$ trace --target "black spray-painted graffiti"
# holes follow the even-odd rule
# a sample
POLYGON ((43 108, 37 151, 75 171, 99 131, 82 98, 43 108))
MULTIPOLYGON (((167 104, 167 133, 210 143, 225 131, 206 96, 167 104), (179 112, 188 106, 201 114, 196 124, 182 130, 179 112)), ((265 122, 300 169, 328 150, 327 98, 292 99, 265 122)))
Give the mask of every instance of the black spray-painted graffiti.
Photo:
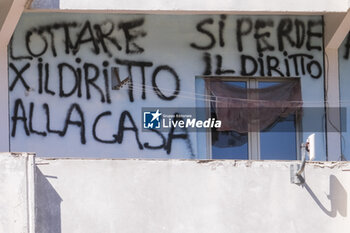
MULTIPOLYGON (((111 57, 114 48, 118 54, 124 51, 124 55, 140 54, 144 52, 144 48, 139 44, 138 39, 145 37, 147 33, 142 27, 145 21, 144 17, 131 20, 119 22, 117 25, 110 21, 94 25, 88 20, 80 24, 76 22, 64 22, 35 27, 29 30, 25 34, 26 54, 15 54, 12 41, 10 44, 10 56, 12 61, 21 60, 32 60, 38 57, 38 63, 36 69, 38 80, 37 87, 30 87, 23 77, 23 73, 32 66, 29 62, 23 67, 18 68, 14 63, 10 63, 10 68, 18 75, 10 85, 11 92, 19 80, 26 90, 33 89, 37 89, 40 94, 47 94, 54 95, 57 93, 61 97, 69 97, 75 95, 80 98, 83 97, 81 85, 85 81, 86 92, 84 96, 87 100, 91 98, 91 89, 96 90, 101 97, 101 102, 112 103, 109 92, 110 66, 118 65, 126 68, 129 76, 129 101, 134 102, 133 85, 133 74, 135 69, 139 69, 141 73, 142 84, 142 99, 146 99, 145 80, 145 69, 152 67, 154 63, 149 61, 114 59, 115 63, 110 65, 107 60, 102 62, 103 68, 100 68, 101 64, 83 63, 81 58, 77 57, 72 65, 64 61, 53 67, 48 63, 43 62, 42 56, 47 55, 55 57, 61 54, 71 55, 75 56, 82 50, 89 50, 95 55, 104 53, 111 57), (49 89, 50 73, 59 73, 59 83, 58 90, 54 91, 49 89), (123 47, 115 35, 117 32, 121 32, 125 41, 125 45, 123 47), (72 87, 64 87, 65 79, 70 79, 74 77, 74 83, 72 87), (59 42, 55 35, 63 32, 64 36, 64 40, 59 42), (96 83, 100 79, 104 79, 104 86, 100 87, 96 83), (36 44, 33 47, 34 35, 36 44), (59 51, 58 48, 64 48, 64 51, 59 51)), ((170 65, 163 64, 154 68, 152 76, 152 83, 153 89, 158 97, 163 100, 171 100, 177 97, 180 91, 180 80, 178 74, 170 65), (167 72, 174 78, 176 85, 172 96, 165 96, 162 91, 158 86, 156 80, 160 72, 167 72)))
POLYGON ((10 55, 12 60, 27 59, 31 60, 34 58, 42 56, 51 51, 51 56, 56 57, 60 55, 57 50, 59 48, 64 48, 63 53, 77 55, 81 49, 83 45, 87 45, 95 55, 105 53, 111 57, 112 55, 113 48, 119 51, 125 51, 126 54, 133 54, 142 53, 144 50, 141 45, 137 44, 136 39, 144 37, 148 34, 141 28, 146 20, 143 18, 136 19, 116 24, 110 21, 99 24, 93 24, 88 20, 81 24, 77 22, 66 22, 50 24, 33 28, 27 31, 25 35, 26 54, 14 54, 12 42, 10 45, 10 55), (125 45, 122 45, 114 34, 121 31, 125 40, 125 45), (63 32, 64 36, 64 41, 56 41, 56 35, 63 32), (75 40, 73 38, 72 33, 76 33, 75 40), (33 46, 35 40, 37 46, 33 46))
MULTIPOLYGON (((133 76, 137 75, 141 76, 141 99, 146 99, 146 79, 150 79, 152 84, 152 90, 160 100, 170 101, 176 98, 180 92, 180 77, 174 68, 167 64, 155 65, 150 61, 131 59, 122 59, 117 55, 121 53, 127 56, 141 54, 145 51, 139 40, 147 35, 146 31, 142 28, 145 22, 144 17, 122 22, 117 24, 107 21, 101 24, 93 24, 88 20, 83 23, 71 22, 65 22, 35 27, 25 33, 25 51, 22 55, 15 51, 12 40, 9 47, 11 60, 9 64, 10 70, 14 75, 9 86, 10 92, 22 88, 26 91, 36 90, 39 95, 57 96, 61 98, 75 97, 90 100, 93 96, 98 98, 101 103, 112 104, 111 91, 112 67, 118 67, 123 68, 127 71, 129 79, 128 91, 129 101, 134 102, 134 81, 133 76), (78 55, 83 50, 90 50, 94 55, 105 54, 110 58, 99 63, 101 64, 85 62, 78 55), (174 80, 175 84, 173 92, 163 91, 156 81, 163 75, 174 80), (44 61, 43 57, 48 56, 58 59, 60 55, 70 55, 75 57, 75 61, 71 63, 67 62, 60 62, 53 65, 44 61), (115 36, 116 32, 122 34, 125 41, 125 45, 115 36), (63 33, 64 41, 58 41, 56 34, 63 33), (34 70, 36 82, 29 82, 28 78, 32 79, 34 70), (147 78, 147 69, 154 69, 147 78)), ((108 139, 104 139, 98 135, 99 122, 114 114, 110 111, 102 112, 95 117, 91 130, 87 130, 89 126, 86 122, 86 113, 79 103, 72 103, 68 109, 61 129, 53 129, 51 123, 50 104, 45 102, 39 109, 36 103, 30 102, 28 107, 23 99, 17 98, 14 102, 13 110, 11 119, 12 123, 11 136, 15 138, 19 127, 23 126, 23 130, 26 136, 37 135, 44 137, 54 134, 64 137, 70 128, 77 128, 80 132, 80 143, 84 145, 87 141, 87 132, 92 132, 92 138, 97 142, 107 144, 123 143, 124 133, 129 131, 135 135, 135 139, 139 149, 164 149, 167 154, 171 154, 172 142, 176 139, 183 139, 188 146, 190 154, 194 155, 192 149, 191 142, 187 131, 175 132, 175 128, 171 128, 167 136, 154 129, 150 130, 155 136, 160 138, 162 142, 160 145, 153 145, 149 142, 141 143, 139 135, 139 129, 130 112, 124 110, 120 115, 117 132, 108 139), (38 130, 33 122, 35 117, 46 120, 45 130, 38 130), (125 122, 129 122, 132 127, 126 126, 125 122)))
POLYGON ((344 59, 347 60, 349 59, 350 55, 350 34, 349 32, 346 38, 346 41, 344 46, 345 48, 345 52, 343 56, 344 59))
MULTIPOLYGON (((10 91, 13 91, 15 87, 20 88, 17 86, 21 85, 28 91, 32 89, 38 90, 39 94, 59 95, 59 97, 66 98, 74 96, 81 98, 91 99, 93 89, 98 93, 101 103, 112 103, 110 96, 111 67, 108 61, 104 61, 101 65, 103 66, 102 71, 98 65, 91 63, 82 63, 80 58, 76 58, 76 64, 71 64, 63 62, 54 67, 53 73, 58 73, 59 85, 50 85, 50 67, 49 63, 43 63, 41 58, 39 57, 37 67, 33 67, 37 75, 37 83, 34 87, 29 85, 25 78, 25 72, 31 68, 31 63, 27 63, 23 66, 19 66, 17 67, 15 63, 10 62, 9 67, 15 73, 15 77, 9 87, 10 91), (103 86, 99 86, 97 83, 98 79, 103 79, 103 86), (85 85, 85 93, 82 93, 82 85, 85 85), (70 86, 67 86, 67 80, 69 80, 70 86)), ((145 69, 153 66, 153 62, 147 61, 126 60, 115 58, 115 65, 127 68, 129 77, 129 85, 128 90, 130 103, 134 101, 134 93, 133 89, 134 83, 133 74, 135 69, 140 69, 142 82, 141 80, 142 89, 141 98, 146 100, 146 78, 151 79, 154 92, 160 99, 169 101, 172 100, 178 96, 180 92, 180 78, 176 71, 170 65, 160 65, 155 67, 152 74, 152 77, 146 77, 145 73, 145 69), (168 73, 175 82, 174 93, 168 96, 164 94, 165 92, 157 85, 157 78, 164 72, 168 73)))
POLYGON ((265 76, 271 76, 275 75, 285 77, 305 75, 309 75, 313 78, 317 79, 321 77, 323 72, 321 63, 312 55, 305 53, 288 53, 288 48, 295 49, 303 49, 309 51, 322 51, 321 47, 323 34, 322 30, 323 20, 309 20, 305 22, 298 19, 282 18, 277 22, 267 18, 253 20, 248 17, 244 17, 236 19, 235 37, 236 45, 233 44, 229 45, 225 42, 224 36, 227 30, 225 28, 226 16, 222 15, 216 24, 213 17, 204 19, 197 24, 196 28, 198 32, 206 38, 207 43, 200 44, 195 42, 189 43, 193 49, 205 51, 203 54, 203 59, 205 66, 203 75, 214 75, 234 74, 242 76, 252 76, 256 75, 265 76), (212 55, 209 51, 217 46, 222 47, 235 47, 241 54, 238 59, 240 64, 239 72, 233 69, 223 69, 224 58, 220 54, 212 55), (245 47, 252 47, 254 44, 257 55, 259 56, 255 57, 244 53, 245 47), (268 54, 268 52, 280 52, 284 55, 282 60, 274 55, 268 54), (272 38, 272 31, 274 31, 276 38, 272 38), (273 39, 277 42, 276 46, 272 43, 273 39))
MULTIPOLYGON (((194 155, 189 134, 186 130, 171 128, 167 134, 151 128, 149 140, 158 140, 142 142, 138 125, 129 111, 122 111, 118 119, 114 111, 102 111, 98 113, 88 113, 80 102, 93 99, 109 107, 118 100, 112 98, 111 82, 114 68, 123 69, 129 77, 127 92, 130 105, 138 99, 145 100, 152 93, 161 101, 174 101, 181 93, 181 76, 171 64, 157 64, 150 59, 145 59, 146 48, 143 40, 148 34, 144 27, 146 21, 144 17, 138 17, 133 19, 116 22, 110 20, 100 23, 95 23, 88 20, 81 22, 62 22, 34 27, 24 32, 24 50, 17 51, 12 40, 9 47, 10 57, 9 69, 10 73, 9 88, 10 92, 22 90, 29 92, 35 90, 38 95, 44 98, 72 99, 62 118, 62 125, 58 128, 53 127, 52 123, 56 116, 50 112, 58 102, 46 101, 40 104, 23 98, 14 98, 11 102, 11 136, 16 137, 20 132, 28 136, 37 135, 45 138, 55 134, 63 138, 72 130, 78 130, 80 145, 86 145, 90 141, 105 144, 122 144, 126 133, 134 135, 134 142, 140 150, 164 150, 167 154, 171 153, 173 141, 179 139, 187 145, 189 153, 194 155), (117 118, 115 132, 108 135, 101 133, 104 123, 112 121, 117 118), (160 84, 163 77, 175 85, 163 89, 160 84), (87 54, 94 56, 99 55, 100 60, 92 61, 84 58, 87 54), (42 125, 35 124, 35 119, 42 119, 42 125), (68 61, 61 58, 67 56, 73 58, 68 61), (151 83, 151 87, 147 86, 146 82, 151 83), (92 118, 92 124, 87 123, 92 118)), ((322 50, 322 20, 302 20, 286 17, 273 20, 263 17, 256 19, 249 17, 234 18, 234 29, 227 27, 229 18, 225 15, 209 17, 199 21, 193 28, 197 31, 202 40, 189 42, 190 47, 202 53, 204 75, 212 75, 271 76, 275 75, 284 77, 306 75, 316 79, 321 77, 323 72, 321 64, 310 52, 322 50), (228 60, 233 58, 213 51, 217 48, 231 48, 238 52, 237 61, 239 68, 228 65, 228 60), (253 49, 257 56, 246 52, 248 47, 253 49), (226 39, 229 34, 233 39, 233 44, 226 39), (295 52, 299 49, 305 52, 295 52)))
MULTIPOLYGON (((83 145, 87 143, 86 135, 87 127, 85 120, 85 113, 79 104, 75 103, 72 104, 67 111, 63 125, 61 129, 52 129, 51 123, 50 106, 46 103, 42 104, 43 111, 41 112, 43 115, 41 119, 46 119, 46 123, 45 130, 41 131, 37 130, 33 124, 34 113, 36 106, 32 101, 29 105, 29 115, 27 115, 28 109, 25 108, 23 101, 20 98, 15 100, 12 118, 11 116, 12 123, 11 136, 15 138, 17 131, 17 126, 21 124, 25 133, 27 136, 34 135, 39 135, 45 137, 49 136, 51 134, 56 134, 63 138, 66 135, 69 128, 73 126, 78 127, 80 132, 80 141, 83 145), (73 120, 72 114, 78 115, 78 119, 73 120)), ((110 139, 101 138, 97 133, 100 122, 104 120, 104 118, 113 116, 111 111, 106 111, 97 115, 92 126, 92 135, 95 141, 106 144, 116 144, 114 143, 122 144, 125 132, 130 131, 134 133, 136 142, 140 150, 147 149, 155 150, 156 149, 164 149, 168 155, 171 153, 172 144, 174 139, 180 139, 185 140, 191 155, 194 155, 189 135, 186 129, 182 129, 182 132, 175 132, 176 128, 172 125, 166 137, 160 132, 154 129, 149 130, 162 139, 162 143, 159 145, 152 145, 148 142, 142 143, 139 137, 139 130, 133 118, 132 114, 128 111, 123 111, 120 115, 117 133, 110 136, 110 139), (131 127, 126 125, 126 122, 131 123, 131 127)), ((180 119, 175 117, 173 121, 179 121, 180 119)))

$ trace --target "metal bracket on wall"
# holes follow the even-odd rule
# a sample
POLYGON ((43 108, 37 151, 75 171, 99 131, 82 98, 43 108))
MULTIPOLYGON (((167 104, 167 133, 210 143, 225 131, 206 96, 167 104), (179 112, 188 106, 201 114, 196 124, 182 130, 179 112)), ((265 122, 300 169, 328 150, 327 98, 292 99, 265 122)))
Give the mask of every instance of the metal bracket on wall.
POLYGON ((304 171, 299 175, 297 174, 300 169, 302 165, 300 164, 291 164, 290 169, 290 179, 291 183, 296 184, 303 184, 305 182, 305 178, 304 171))
POLYGON ((305 183, 305 176, 304 171, 306 163, 306 150, 308 146, 308 143, 304 144, 304 142, 301 146, 302 163, 300 164, 291 164, 290 167, 290 179, 291 183, 297 184, 301 184, 305 183))

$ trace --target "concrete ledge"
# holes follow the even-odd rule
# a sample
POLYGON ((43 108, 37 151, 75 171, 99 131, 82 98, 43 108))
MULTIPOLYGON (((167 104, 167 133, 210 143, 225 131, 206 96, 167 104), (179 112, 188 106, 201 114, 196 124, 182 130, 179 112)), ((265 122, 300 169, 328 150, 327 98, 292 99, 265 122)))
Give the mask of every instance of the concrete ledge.
POLYGON ((323 0, 317 1, 317 5, 313 0, 287 0, 283 1, 275 0, 264 1, 250 0, 243 1, 231 0, 205 1, 194 0, 190 1, 185 0, 175 1, 164 0, 138 1, 121 1, 109 0, 101 1, 83 0, 79 1, 63 0, 51 0, 47 1, 39 0, 34 0, 32 4, 32 8, 39 9, 47 8, 45 9, 78 10, 106 10, 147 11, 199 11, 204 12, 208 11, 239 12, 346 12, 348 9, 348 0, 339 0, 335 1, 323 0))
POLYGON ((159 160, 128 160, 106 159, 97 160, 83 159, 43 159, 37 162, 38 167, 36 189, 37 213, 37 232, 47 232, 47 229, 56 229, 52 232, 82 232, 86 233, 103 232, 169 232, 209 232, 267 232, 271 233, 308 232, 322 233, 335 232, 346 233, 350 227, 349 214, 350 162, 320 162, 308 163, 305 171, 306 185, 300 186, 290 183, 290 165, 296 161, 227 161, 159 160))

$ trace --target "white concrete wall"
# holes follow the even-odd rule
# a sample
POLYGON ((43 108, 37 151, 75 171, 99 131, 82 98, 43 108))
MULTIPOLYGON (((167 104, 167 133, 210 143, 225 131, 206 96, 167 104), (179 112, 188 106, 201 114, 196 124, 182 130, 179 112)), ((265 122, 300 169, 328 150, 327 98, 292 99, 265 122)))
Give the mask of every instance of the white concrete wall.
POLYGON ((32 6, 35 8, 42 8, 41 5, 51 8, 59 4, 59 9, 67 9, 92 10, 101 9, 105 10, 152 11, 230 11, 251 12, 257 11, 266 12, 270 11, 287 12, 346 12, 348 9, 348 0, 342 0, 333 1, 325 0, 321 0, 314 4, 314 1, 308 0, 286 0, 282 1, 274 0, 263 1, 251 0, 242 1, 232 0, 204 1, 194 0, 188 1, 184 0, 176 1, 153 0, 145 2, 146 1, 124 1, 106 0, 98 2, 91 0, 74 1, 70 0, 50 0, 51 5, 39 0, 34 0, 34 4, 32 6))
MULTIPOLYGON (((323 109, 324 91, 322 16, 280 16, 214 15, 149 15, 103 14, 43 13, 25 13, 17 27, 13 39, 9 62, 10 110, 10 150, 15 151, 35 151, 39 156, 72 157, 124 157, 165 158, 205 158, 206 155, 196 155, 197 145, 204 146, 206 141, 197 142, 195 133, 190 133, 190 143, 183 140, 173 140, 171 154, 167 154, 162 146, 156 150, 147 149, 144 145, 148 143, 153 146, 162 145, 162 138, 153 132, 142 132, 136 133, 126 130, 124 140, 117 143, 112 136, 121 128, 118 122, 123 111, 129 111, 139 131, 142 129, 141 107, 196 107, 196 99, 204 97, 195 95, 195 75, 208 74, 205 56, 210 56, 211 66, 208 73, 214 75, 217 67, 216 55, 222 56, 222 70, 234 70, 234 73, 225 73, 226 76, 301 77, 302 95, 305 106, 318 106, 323 109), (142 73, 139 67, 132 67, 133 88, 127 86, 119 91, 110 91, 111 103, 101 101, 101 96, 96 88, 90 84, 91 97, 87 97, 84 64, 89 63, 95 65, 100 73, 96 82, 106 96, 103 70, 106 69, 109 84, 111 78, 110 67, 119 67, 121 78, 129 76, 127 66, 117 63, 114 59, 148 62, 149 66, 145 67, 145 95, 142 99, 142 73), (179 78, 179 94, 169 101, 158 96, 151 79, 157 68, 165 65, 171 67, 179 78), (59 66, 64 63, 69 64, 77 73, 82 72, 81 97, 76 89, 70 97, 60 96, 60 86, 67 92, 73 90, 76 82, 72 71, 65 67, 60 85, 59 66), (251 74, 243 74, 241 55, 248 55, 257 61, 261 59, 264 64, 251 74), (112 29, 110 36, 117 40, 120 46, 120 50, 108 39, 104 39, 106 52, 96 30, 97 24, 105 35, 112 29), (133 41, 127 42, 125 34, 119 25, 124 22, 137 22, 129 32, 136 37, 133 41), (97 133, 99 139, 113 141, 113 143, 99 142, 93 137, 93 126, 98 115, 109 110, 112 115, 106 115, 98 122, 97 133), (239 21, 243 21, 242 31, 250 31, 242 37, 242 49, 239 51, 237 31, 239 21), (267 60, 269 56, 275 57, 271 64, 278 62, 278 67, 269 74, 267 67, 267 60), (68 108, 77 103, 81 109, 81 116, 77 107, 74 108, 66 132, 68 108), (289 31, 288 36, 282 38, 284 48, 279 49, 278 34, 281 30, 289 31), (49 81, 45 92, 45 67, 48 67, 49 81), (67 44, 68 37, 77 48, 76 54, 67 44), (48 113, 44 108, 46 103, 50 109, 48 128, 48 113), (68 27, 66 35, 63 24, 74 23, 68 27), (281 24, 286 19, 290 24, 290 31, 285 24, 281 24), (191 156, 190 144, 196 157, 191 156), (24 85, 24 81, 30 86, 27 91, 24 85), (129 93, 133 93, 134 101, 129 98, 129 93), (51 130, 64 131, 61 135, 51 130), (83 122, 85 133, 79 124, 83 122), (264 35, 262 40, 256 40, 259 36, 264 35), (292 57, 296 54, 304 54, 298 57, 292 57), (297 37, 300 44, 296 47, 297 37), (131 52, 126 49, 129 44, 131 52), (260 43, 262 50, 257 49, 260 43), (140 144, 135 136, 139 136, 140 144), (108 62, 105 68, 104 62, 108 62), (17 77, 18 72, 21 78, 17 77)), ((309 115, 305 110, 303 122, 304 131, 312 124, 318 125, 318 160, 325 160, 324 113, 309 115)), ((157 77, 157 85, 165 96, 172 96, 176 87, 174 76, 163 69, 157 77)), ((252 69, 252 62, 248 61, 246 66, 249 73, 252 69)), ((304 141, 309 134, 309 130, 301 136, 304 141)), ((88 78, 92 78, 95 71, 90 69, 88 78)), ((168 140, 168 134, 163 132, 163 136, 168 140)), ((125 124, 130 127, 130 121, 125 124)))
POLYGON ((303 187, 290 183, 290 162, 245 161, 190 161, 172 160, 168 161, 136 160, 50 160, 44 159, 38 162, 36 190, 37 214, 37 233, 94 233, 98 232, 149 233, 160 232, 169 233, 188 232, 186 233, 239 232, 254 233, 258 232, 281 233, 295 233, 299 232, 318 233, 347 233, 350 228, 349 210, 350 206, 349 192, 350 188, 350 163, 307 163, 305 175, 307 184, 303 187))
POLYGON ((34 164, 33 155, 29 155, 25 153, 1 153, 0 156, 0 232, 23 233, 34 233, 34 164))

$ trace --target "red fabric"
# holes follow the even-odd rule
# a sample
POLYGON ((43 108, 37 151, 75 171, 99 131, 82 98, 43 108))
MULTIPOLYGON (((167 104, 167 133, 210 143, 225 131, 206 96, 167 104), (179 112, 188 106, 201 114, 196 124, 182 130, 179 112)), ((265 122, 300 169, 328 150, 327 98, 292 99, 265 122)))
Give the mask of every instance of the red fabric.
POLYGON ((256 131, 260 131, 270 126, 280 118, 283 118, 300 110, 302 106, 301 92, 300 83, 298 79, 282 81, 280 83, 270 87, 257 89, 253 88, 242 88, 230 85, 221 80, 214 79, 216 80, 207 81, 207 87, 212 95, 215 97, 215 106, 217 118, 222 121, 222 126, 218 131, 230 131, 232 130, 241 133, 256 131))

